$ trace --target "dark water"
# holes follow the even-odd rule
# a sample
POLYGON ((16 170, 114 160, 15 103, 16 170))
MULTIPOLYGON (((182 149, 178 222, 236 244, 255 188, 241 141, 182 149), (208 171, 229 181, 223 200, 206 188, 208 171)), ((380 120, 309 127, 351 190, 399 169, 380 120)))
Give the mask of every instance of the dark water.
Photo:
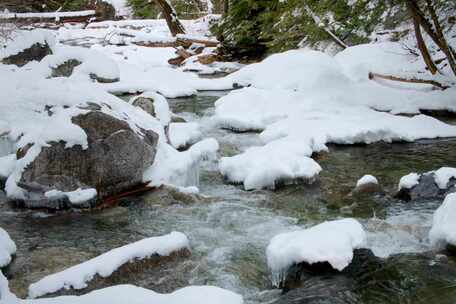
MULTIPOLYGON (((150 278, 133 274, 126 275, 121 282, 142 286, 165 292, 191 284, 208 284, 222 287, 241 293, 248 303, 264 303, 279 297, 279 292, 272 289, 265 258, 265 249, 270 239, 276 234, 330 219, 342 217, 357 217, 368 231, 368 244, 377 255, 384 256, 397 253, 430 251, 427 236, 434 211, 441 202, 402 203, 393 199, 389 195, 367 196, 349 196, 351 191, 359 178, 365 174, 372 174, 378 178, 386 193, 393 193, 401 176, 413 171, 422 172, 437 169, 442 166, 456 166, 456 139, 445 139, 396 144, 379 143, 367 146, 330 146, 330 152, 315 156, 323 168, 319 181, 312 185, 287 185, 274 192, 267 190, 246 192, 239 186, 226 184, 218 172, 216 162, 208 161, 203 164, 200 185, 201 194, 212 198, 190 201, 169 193, 151 193, 127 202, 122 206, 102 211, 53 215, 12 209, 5 205, 1 206, 0 226, 7 230, 18 246, 17 258, 8 271, 11 288, 21 296, 25 297, 28 285, 49 274, 81 262, 116 247, 147 237, 168 233, 174 230, 184 232, 190 237, 193 256, 174 266, 175 270, 161 275, 165 283, 151 283, 150 278)), ((168 100, 172 110, 189 120, 200 121, 205 135, 217 138, 221 145, 220 156, 233 155, 252 145, 260 144, 257 134, 234 134, 224 130, 214 129, 209 118, 213 111, 213 103, 226 92, 201 93, 193 97, 168 100)), ((431 301, 427 303, 456 303, 456 278, 447 278, 446 284, 441 281, 412 291, 424 299, 436 299, 436 294, 443 298, 436 302, 431 301)), ((403 280, 421 280, 427 275, 417 267, 403 267, 407 273, 403 280)), ((399 297, 390 303, 414 303, 410 294, 398 288, 399 297)))

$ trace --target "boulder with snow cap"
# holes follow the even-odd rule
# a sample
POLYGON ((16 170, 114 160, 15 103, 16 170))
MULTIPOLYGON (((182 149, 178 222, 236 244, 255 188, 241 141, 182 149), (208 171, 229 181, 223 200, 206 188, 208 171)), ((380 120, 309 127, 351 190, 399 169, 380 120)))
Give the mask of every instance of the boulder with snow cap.
POLYGON ((31 61, 38 61, 42 60, 46 56, 52 54, 52 51, 48 44, 35 43, 31 46, 25 49, 19 53, 2 59, 2 64, 9 64, 16 65, 20 67, 25 65, 31 61))
MULTIPOLYGON (((55 196, 43 195, 53 190, 68 194, 78 190, 84 190, 88 193, 90 189, 95 189, 99 200, 100 199, 125 191, 142 183, 142 175, 146 168, 152 165, 155 155, 156 147, 158 140, 158 135, 149 130, 143 130, 143 137, 131 129, 128 123, 96 110, 92 110, 85 114, 81 114, 72 118, 72 122, 82 128, 87 135, 88 149, 83 149, 79 144, 67 149, 64 142, 53 142, 47 147, 43 147, 38 156, 26 167, 18 184, 22 188, 28 190, 28 198, 24 201, 26 207, 35 207, 52 208, 56 206, 63 207, 61 203, 53 204, 48 203, 54 200, 65 199, 65 196, 55 196)), ((79 202, 78 206, 87 207, 79 202)))
POLYGON ((406 201, 410 201, 426 199, 442 199, 448 194, 456 191, 456 168, 443 167, 435 171, 431 171, 423 174, 412 173, 402 177, 399 183, 398 190, 395 197, 406 201))
POLYGON ((359 179, 354 190, 353 189, 352 194, 367 194, 378 193, 382 192, 382 189, 378 181, 374 176, 370 175, 365 175, 360 179, 359 179))

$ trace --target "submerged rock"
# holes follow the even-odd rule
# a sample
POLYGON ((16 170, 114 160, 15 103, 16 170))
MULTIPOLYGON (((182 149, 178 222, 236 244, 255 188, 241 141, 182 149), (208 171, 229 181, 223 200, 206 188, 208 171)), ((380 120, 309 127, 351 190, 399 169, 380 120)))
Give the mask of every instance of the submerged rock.
POLYGON ((9 64, 16 65, 21 67, 32 61, 40 61, 46 56, 52 54, 52 51, 50 47, 47 43, 41 44, 43 43, 36 43, 29 47, 25 49, 19 53, 2 59, 1 62, 4 64, 9 64))
MULTIPOLYGON (((39 155, 27 166, 22 175, 19 185, 30 192, 28 198, 23 203, 24 207, 39 208, 52 208, 57 209, 71 206, 64 197, 48 199, 42 194, 50 190, 56 190, 64 192, 90 188, 96 189, 99 199, 123 192, 142 183, 142 174, 154 161, 158 136, 153 131, 143 130, 144 136, 140 136, 131 129, 128 123, 98 111, 91 112, 77 116, 72 119, 73 123, 79 126, 86 132, 88 140, 88 147, 85 151, 80 145, 66 148, 64 142, 52 142, 49 147, 44 147, 39 155)), ((18 153, 18 157, 27 152, 27 148, 22 153, 18 153)), ((78 207, 88 207, 86 203, 78 207)), ((94 201, 89 204, 93 206, 94 201)))

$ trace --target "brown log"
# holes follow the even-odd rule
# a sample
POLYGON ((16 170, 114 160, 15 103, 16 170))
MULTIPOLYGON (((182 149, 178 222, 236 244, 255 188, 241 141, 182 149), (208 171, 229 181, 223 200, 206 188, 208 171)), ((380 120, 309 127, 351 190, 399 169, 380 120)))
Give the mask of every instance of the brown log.
POLYGON ((449 87, 434 80, 430 80, 414 78, 407 78, 394 76, 390 75, 386 75, 375 73, 370 72, 368 76, 370 80, 377 78, 393 81, 409 83, 424 84, 428 84, 438 88, 442 90, 448 89, 449 87))
POLYGON ((148 192, 156 188, 149 186, 148 187, 148 183, 144 183, 139 185, 133 189, 113 196, 108 197, 102 200, 102 202, 94 209, 98 210, 117 206, 120 200, 121 199, 126 197, 133 196, 148 192))
POLYGON ((176 44, 185 48, 189 48, 192 44, 201 44, 205 46, 206 47, 217 47, 219 43, 217 40, 208 40, 192 39, 183 37, 179 37, 177 38, 176 39, 176 44))

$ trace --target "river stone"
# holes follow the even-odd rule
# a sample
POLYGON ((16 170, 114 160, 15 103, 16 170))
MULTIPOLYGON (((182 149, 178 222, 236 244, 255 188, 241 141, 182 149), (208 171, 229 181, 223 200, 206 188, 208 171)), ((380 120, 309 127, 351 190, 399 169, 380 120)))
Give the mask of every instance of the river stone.
POLYGON ((409 189, 404 188, 398 191, 395 195, 396 198, 407 201, 423 200, 430 199, 442 199, 448 194, 456 191, 456 186, 455 188, 456 181, 455 179, 451 179, 448 185, 447 189, 440 189, 436 183, 435 184, 434 173, 427 174, 423 174, 419 180, 419 184, 409 189))
POLYGON ((82 63, 81 61, 74 59, 69 59, 63 63, 53 68, 52 67, 52 72, 51 77, 69 77, 72 75, 74 68, 82 63))
POLYGON ((21 67, 25 65, 31 61, 40 61, 46 56, 52 54, 52 51, 48 44, 36 43, 19 53, 2 59, 1 62, 4 64, 12 64, 21 67))
POLYGON ((132 104, 132 105, 140 108, 146 112, 147 113, 154 117, 156 117, 155 109, 154 104, 154 99, 150 97, 145 97, 142 96, 135 98, 132 104))
POLYGON ((379 184, 375 183, 367 183, 356 187, 352 192, 353 195, 370 194, 382 193, 382 188, 379 184))
POLYGON ((44 147, 41 152, 31 164, 27 166, 22 175, 19 185, 30 192, 29 199, 25 200, 25 207, 43 208, 66 207, 66 205, 47 201, 40 194, 51 189, 55 189, 66 192, 75 190, 79 188, 96 188, 99 200, 122 192, 141 184, 143 172, 153 163, 158 139, 158 135, 152 131, 144 131, 144 138, 130 129, 128 123, 98 111, 91 112, 77 116, 72 119, 73 123, 79 126, 86 132, 88 139, 88 149, 83 150, 80 144, 70 148, 65 148, 65 142, 52 142, 49 147, 44 147))
POLYGON ((420 303, 424 296, 429 299, 440 299, 434 303, 454 303, 455 296, 454 291, 454 277, 456 277, 456 261, 449 259, 437 259, 433 253, 407 254, 398 254, 385 259, 376 258, 368 249, 355 250, 352 264, 341 272, 337 272, 328 265, 310 265, 300 264, 289 270, 287 279, 295 284, 293 286, 288 282, 283 296, 273 304, 310 304, 356 303, 363 304, 420 303))

